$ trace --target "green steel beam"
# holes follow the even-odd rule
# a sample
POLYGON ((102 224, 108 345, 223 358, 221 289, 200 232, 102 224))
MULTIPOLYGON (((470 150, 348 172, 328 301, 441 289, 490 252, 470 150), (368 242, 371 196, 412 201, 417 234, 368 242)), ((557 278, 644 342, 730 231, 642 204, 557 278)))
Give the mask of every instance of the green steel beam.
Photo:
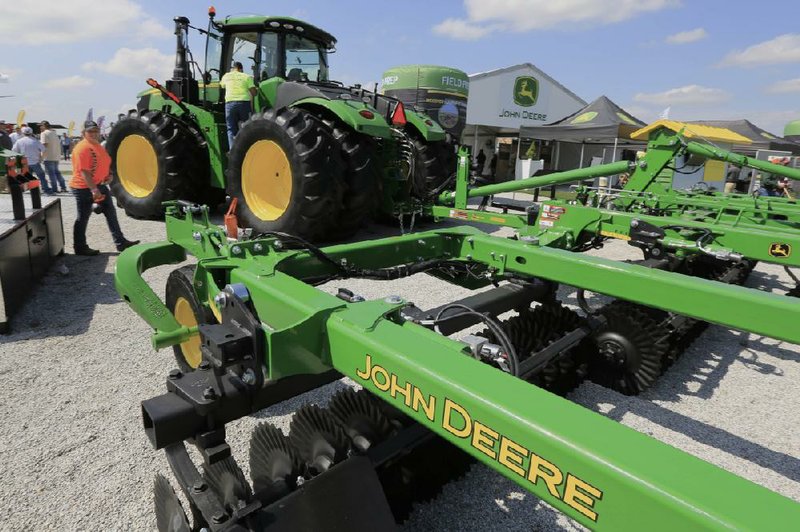
POLYGON ((768 490, 493 368, 466 356, 462 345, 412 323, 398 324, 380 317, 368 303, 348 304, 347 309, 333 313, 327 321, 327 333, 334 368, 521 486, 592 529, 622 531, 726 530, 785 530, 800 522, 800 505, 768 490))

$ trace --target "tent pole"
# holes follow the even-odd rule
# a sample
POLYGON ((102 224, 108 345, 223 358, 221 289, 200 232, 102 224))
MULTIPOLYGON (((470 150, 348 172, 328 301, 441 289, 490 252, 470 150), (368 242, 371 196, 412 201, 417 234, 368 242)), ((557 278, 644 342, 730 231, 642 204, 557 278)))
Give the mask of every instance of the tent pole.
MULTIPOLYGON (((618 137, 615 137, 613 150, 612 153, 612 163, 616 161, 616 152, 618 144, 618 137)), ((609 192, 610 194, 611 183, 609 180, 609 192)))
POLYGON ((580 160, 579 164, 579 168, 583 168, 584 160, 584 154, 585 144, 583 141, 581 144, 580 160))
MULTIPOLYGON (((478 129, 479 127, 476 123, 475 127, 473 139, 473 142, 472 157, 474 157, 477 155, 478 141, 478 129)), ((470 163, 471 165, 471 160, 470 163)))

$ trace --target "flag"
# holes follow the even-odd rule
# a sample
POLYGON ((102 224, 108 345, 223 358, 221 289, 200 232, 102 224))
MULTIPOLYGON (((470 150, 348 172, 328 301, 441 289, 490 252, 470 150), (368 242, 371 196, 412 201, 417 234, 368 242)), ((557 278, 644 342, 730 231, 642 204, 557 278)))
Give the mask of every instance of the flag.
POLYGON ((20 110, 17 116, 16 123, 17 126, 21 126, 23 123, 26 114, 24 109, 20 110))
POLYGON ((671 106, 668 106, 663 110, 659 116, 660 119, 669 119, 670 109, 671 111, 671 106))
POLYGON ((71 121, 70 121, 68 129, 68 136, 70 139, 73 135, 73 132, 75 124, 74 120, 73 120, 71 121))
POLYGON ((97 123, 100 130, 102 131, 103 125, 105 118, 104 114, 103 116, 101 116, 97 119, 97 123))
POLYGON ((93 108, 89 108, 89 109, 87 113, 85 121, 92 121, 94 120, 93 115, 93 108))

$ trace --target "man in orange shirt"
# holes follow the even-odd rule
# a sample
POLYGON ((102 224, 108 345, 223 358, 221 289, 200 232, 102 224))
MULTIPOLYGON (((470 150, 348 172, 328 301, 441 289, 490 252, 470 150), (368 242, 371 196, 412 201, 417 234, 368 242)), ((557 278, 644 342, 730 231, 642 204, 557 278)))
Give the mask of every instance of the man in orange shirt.
POLYGON ((76 255, 94 256, 100 252, 87 246, 86 239, 86 229, 93 205, 96 201, 100 211, 104 214, 116 247, 119 252, 140 242, 130 241, 125 238, 119 225, 115 209, 107 185, 111 161, 110 157, 99 141, 100 133, 98 125, 93 121, 85 121, 83 131, 83 138, 75 147, 72 154, 73 176, 69 183, 77 202, 77 217, 74 224, 74 251, 76 255))

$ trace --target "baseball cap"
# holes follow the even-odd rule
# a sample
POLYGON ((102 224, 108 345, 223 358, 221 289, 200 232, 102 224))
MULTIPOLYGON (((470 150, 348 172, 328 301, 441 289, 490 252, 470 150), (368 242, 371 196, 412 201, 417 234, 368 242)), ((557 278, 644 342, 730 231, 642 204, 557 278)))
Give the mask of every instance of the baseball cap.
POLYGON ((98 124, 94 121, 89 120, 84 122, 83 129, 84 131, 89 130, 95 129, 99 129, 99 128, 98 124))
POLYGON ((25 135, 32 135, 33 133, 33 132, 32 128, 26 126, 21 129, 22 134, 25 135))
POLYGON ((40 123, 40 125, 49 127, 50 125, 49 121, 45 120, 42 120, 40 123))

